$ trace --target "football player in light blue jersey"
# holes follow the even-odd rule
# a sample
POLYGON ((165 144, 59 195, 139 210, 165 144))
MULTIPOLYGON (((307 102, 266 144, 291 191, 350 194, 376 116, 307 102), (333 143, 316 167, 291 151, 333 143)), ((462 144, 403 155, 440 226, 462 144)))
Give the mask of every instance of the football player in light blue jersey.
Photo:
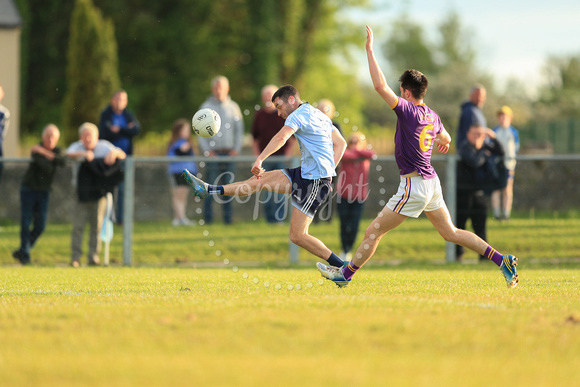
POLYGON ((289 84, 278 89, 271 98, 278 111, 278 115, 285 119, 285 124, 257 158, 252 167, 253 178, 221 186, 210 185, 185 170, 183 175, 198 197, 205 198, 213 194, 229 196, 246 196, 259 191, 264 190, 291 195, 293 207, 290 225, 290 237, 292 242, 302 247, 316 256, 328 262, 331 266, 342 267, 345 263, 321 241, 307 232, 318 207, 330 193, 332 177, 336 175, 335 170, 346 148, 346 142, 338 130, 324 113, 301 100, 298 90, 289 84), (265 160, 284 145, 293 134, 297 140, 301 153, 301 166, 297 168, 269 171, 265 171, 262 165, 265 160))
POLYGON ((301 152, 301 176, 306 179, 315 179, 336 176, 333 149, 332 133, 337 130, 333 125, 331 121, 323 112, 307 103, 303 103, 286 118, 285 126, 292 128, 295 137, 298 141, 301 152))

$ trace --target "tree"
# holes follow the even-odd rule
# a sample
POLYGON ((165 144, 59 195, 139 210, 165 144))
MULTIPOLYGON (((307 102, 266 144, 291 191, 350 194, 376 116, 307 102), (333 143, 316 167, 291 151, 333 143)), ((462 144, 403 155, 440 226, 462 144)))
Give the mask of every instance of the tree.
POLYGON ((470 33, 464 30, 456 13, 452 11, 438 28, 440 44, 437 44, 437 39, 427 40, 424 33, 423 26, 409 19, 407 15, 399 16, 393 24, 393 32, 383 46, 392 69, 397 69, 397 76, 410 67, 425 73, 429 80, 429 87, 426 99, 427 103, 438 113, 445 127, 453 134, 457 123, 461 103, 467 99, 471 86, 476 83, 482 83, 488 90, 488 105, 484 111, 491 120, 495 117, 495 110, 487 108, 491 106, 495 108, 497 97, 493 88, 492 77, 477 68, 475 64, 475 50, 473 46, 470 33))
MULTIPOLYGON (((267 83, 292 83, 313 97, 324 96, 337 101, 344 101, 341 111, 349 110, 348 117, 360 117, 361 92, 353 77, 352 64, 346 53, 352 43, 362 47, 361 27, 354 28, 339 11, 347 7, 360 6, 356 0, 298 0, 284 3, 271 0, 196 0, 193 7, 191 0, 168 0, 160 2, 141 0, 124 1, 112 0, 99 0, 97 4, 104 15, 113 21, 118 44, 118 68, 109 67, 109 74, 120 79, 120 85, 129 93, 129 107, 136 113, 143 125, 143 132, 167 130, 177 117, 191 117, 210 93, 210 79, 220 73, 230 79, 232 98, 242 106, 248 126, 253 117, 251 108, 260 103, 260 88, 267 83)), ((22 57, 28 57, 25 83, 23 113, 27 126, 38 128, 50 121, 60 124, 66 88, 66 126, 73 126, 89 117, 94 122, 110 97, 111 91, 102 92, 99 79, 107 74, 102 56, 94 57, 98 48, 110 57, 112 45, 101 43, 104 21, 100 13, 98 17, 88 10, 90 2, 64 2, 57 0, 15 0, 27 6, 29 11, 24 14, 29 42, 22 57), (78 21, 81 4, 89 15, 78 21), (72 55, 71 49, 83 54, 72 55), (95 107, 86 109, 81 104, 95 107)), ((113 37, 112 26, 109 35, 113 37)))
POLYGON ((69 21, 74 3, 70 1, 63 2, 56 0, 15 0, 24 21, 22 33, 21 60, 22 87, 21 92, 21 133, 38 133, 47 123, 52 122, 60 126, 62 115, 62 103, 65 87, 65 82, 66 52, 70 23, 62 23, 63 20, 69 21))
POLYGON ((544 66, 548 81, 547 85, 540 89, 540 96, 535 106, 541 115, 541 119, 566 119, 579 116, 578 107, 580 104, 580 55, 576 56, 562 57, 553 57, 549 58, 544 66))
POLYGON ((114 91, 119 88, 117 48, 112 21, 104 18, 99 10, 92 4, 91 0, 76 0, 71 20, 70 35, 67 57, 67 90, 64 101, 63 122, 65 136, 69 141, 76 137, 76 131, 72 130, 84 122, 88 121, 96 123, 100 112, 110 98, 114 91))
POLYGON ((407 69, 412 68, 416 69, 426 74, 436 74, 439 69, 433 58, 434 54, 425 40, 422 26, 411 21, 407 15, 403 15, 394 22, 392 34, 383 46, 392 69, 400 74, 407 69))

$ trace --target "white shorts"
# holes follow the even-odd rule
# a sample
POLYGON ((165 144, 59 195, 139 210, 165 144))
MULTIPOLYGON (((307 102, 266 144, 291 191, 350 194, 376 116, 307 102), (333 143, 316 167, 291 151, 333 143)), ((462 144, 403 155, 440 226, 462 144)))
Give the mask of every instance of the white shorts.
POLYGON ((425 179, 419 175, 414 177, 401 177, 399 187, 397 193, 391 197, 386 206, 394 212, 409 217, 417 218, 424 211, 428 212, 437 210, 445 205, 439 178, 425 179))

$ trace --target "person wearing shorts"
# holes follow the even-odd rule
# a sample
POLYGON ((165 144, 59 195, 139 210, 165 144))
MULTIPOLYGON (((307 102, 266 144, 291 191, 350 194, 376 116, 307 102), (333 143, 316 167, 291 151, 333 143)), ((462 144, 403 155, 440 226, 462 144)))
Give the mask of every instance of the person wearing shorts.
POLYGON ((263 190, 284 194, 292 195, 292 215, 290 223, 290 238, 292 242, 324 260, 334 267, 342 267, 345 263, 321 241, 309 233, 309 227, 318 208, 331 191, 330 184, 336 174, 335 170, 346 148, 346 142, 338 130, 324 113, 301 100, 298 90, 290 84, 279 88, 272 97, 272 101, 278 111, 278 115, 285 119, 285 124, 271 140, 255 161, 251 170, 254 176, 247 180, 224 185, 209 185, 184 169, 184 176, 197 196, 204 199, 211 195, 244 196, 263 190), (267 171, 263 167, 263 162, 285 144, 291 137, 295 137, 300 146, 301 156, 301 164, 299 168, 267 171))
POLYGON ((499 266, 509 287, 515 287, 519 281, 516 271, 517 258, 512 255, 502 255, 476 235, 468 231, 456 228, 453 224, 448 210, 443 199, 439 179, 430 161, 432 150, 435 146, 442 153, 447 153, 451 137, 444 128, 438 115, 423 102, 429 82, 424 74, 416 70, 406 70, 399 79, 401 97, 397 96, 387 83, 384 75, 378 64, 373 49, 373 31, 367 26, 367 37, 366 48, 370 73, 375 89, 397 116, 397 123, 395 135, 395 157, 401 176, 398 190, 367 229, 363 240, 349 264, 342 268, 331 267, 317 262, 318 271, 326 278, 335 282, 340 288, 348 285, 354 275, 373 255, 382 237, 409 217, 418 217, 423 211, 441 236, 447 241, 467 247, 489 258, 499 266))

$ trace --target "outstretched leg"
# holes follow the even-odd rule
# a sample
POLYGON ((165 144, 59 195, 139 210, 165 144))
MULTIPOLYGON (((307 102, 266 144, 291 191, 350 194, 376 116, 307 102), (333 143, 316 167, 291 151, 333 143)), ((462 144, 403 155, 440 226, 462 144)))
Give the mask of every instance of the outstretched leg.
POLYGON ((396 213, 386 207, 381 211, 378 215, 366 229, 364 238, 353 257, 352 262, 355 265, 359 268, 363 266, 372 256, 376 250, 382 237, 388 232, 394 229, 407 219, 406 216, 396 213))
POLYGON ((317 267, 322 276, 334 282, 337 286, 342 287, 347 286, 355 272, 369 260, 375 252, 381 239, 386 233, 400 225, 408 217, 394 212, 385 206, 383 209, 366 230, 364 238, 353 257, 352 261, 342 268, 330 267, 318 262, 317 267))
POLYGON ((292 184, 286 175, 280 170, 266 171, 259 179, 254 176, 244 181, 231 183, 223 186, 224 191, 222 195, 229 196, 246 196, 262 190, 285 194, 290 194, 292 190, 292 184))
POLYGON ((444 206, 435 211, 425 212, 426 215, 442 237, 447 241, 464 246, 488 258, 498 265, 506 281, 508 287, 512 288, 518 285, 519 278, 516 270, 517 258, 512 255, 503 255, 496 250, 486 242, 475 234, 468 231, 456 228, 451 221, 451 218, 447 208, 444 206))
POLYGON ((183 170, 183 176, 187 183, 194 190, 195 195, 203 199, 212 194, 219 194, 227 196, 247 196, 258 191, 265 190, 285 194, 290 194, 292 189, 292 184, 286 175, 280 170, 269 171, 264 173, 259 179, 254 176, 244 181, 223 185, 224 186, 211 185, 198 178, 187 170, 183 170))
POLYGON ((425 213, 427 217, 440 234, 446 241, 466 247, 476 252, 483 256, 488 246, 487 242, 486 242, 475 234, 469 231, 455 227, 452 222, 447 207, 442 207, 437 210, 428 212, 425 213))

